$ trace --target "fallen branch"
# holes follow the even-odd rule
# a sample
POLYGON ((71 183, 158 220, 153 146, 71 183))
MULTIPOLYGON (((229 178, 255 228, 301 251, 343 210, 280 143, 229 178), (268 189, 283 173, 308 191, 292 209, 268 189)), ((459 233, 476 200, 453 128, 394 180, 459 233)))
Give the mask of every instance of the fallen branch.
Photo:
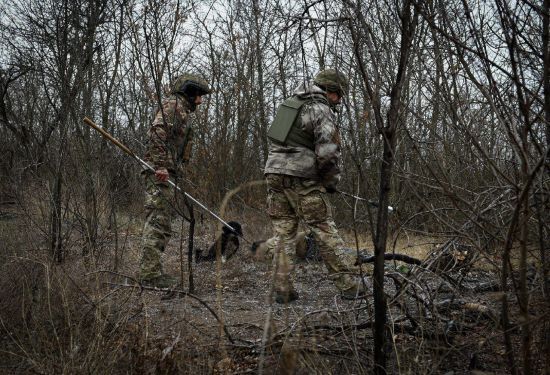
MULTIPOLYGON (((411 257, 403 254, 391 253, 385 253, 384 256, 384 260, 392 260, 401 261, 410 264, 421 265, 422 261, 416 258, 411 257)), ((356 265, 367 263, 374 263, 375 259, 374 255, 370 256, 362 255, 364 254, 359 254, 358 258, 355 264, 356 265)))

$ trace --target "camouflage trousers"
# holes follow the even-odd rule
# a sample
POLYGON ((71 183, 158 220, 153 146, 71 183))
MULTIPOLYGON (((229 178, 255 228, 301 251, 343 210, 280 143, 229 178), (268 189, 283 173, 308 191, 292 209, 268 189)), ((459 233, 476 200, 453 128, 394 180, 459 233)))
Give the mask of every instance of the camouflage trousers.
POLYGON ((354 290, 357 286, 355 261, 355 257, 344 249, 344 243, 338 232, 332 216, 331 207, 326 197, 324 188, 316 181, 297 177, 274 174, 267 174, 268 198, 267 197, 268 213, 271 219, 275 235, 278 241, 272 241, 268 244, 275 255, 277 260, 277 272, 275 276, 275 289, 279 292, 287 292, 293 289, 293 271, 294 267, 293 256, 298 227, 300 221, 312 232, 319 247, 319 252, 331 279, 339 290, 344 291, 354 290))
POLYGON ((140 263, 140 271, 139 278, 143 280, 150 280, 163 274, 163 269, 161 261, 161 255, 164 251, 168 243, 171 236, 171 224, 173 216, 173 189, 165 183, 160 183, 155 181, 153 175, 145 175, 145 182, 146 186, 145 207, 146 218, 143 229, 142 242, 142 251, 140 263))

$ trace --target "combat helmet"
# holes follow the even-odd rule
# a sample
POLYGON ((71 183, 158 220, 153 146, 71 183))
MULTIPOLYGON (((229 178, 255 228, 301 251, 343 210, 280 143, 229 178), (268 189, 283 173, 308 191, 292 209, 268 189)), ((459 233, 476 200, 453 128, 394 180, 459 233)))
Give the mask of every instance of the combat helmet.
POLYGON ((342 73, 333 69, 328 69, 320 71, 314 78, 314 83, 318 86, 328 91, 338 93, 341 97, 347 94, 349 90, 349 82, 346 76, 342 73))
POLYGON ((212 91, 208 84, 204 79, 197 75, 189 73, 184 73, 175 79, 171 87, 171 94, 182 94, 190 98, 203 95, 210 94, 212 91))

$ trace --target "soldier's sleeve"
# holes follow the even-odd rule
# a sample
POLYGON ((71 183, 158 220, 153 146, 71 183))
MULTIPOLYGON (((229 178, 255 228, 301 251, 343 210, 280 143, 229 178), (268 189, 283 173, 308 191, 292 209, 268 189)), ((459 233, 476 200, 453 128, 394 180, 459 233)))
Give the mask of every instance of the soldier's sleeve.
POLYGON ((339 131, 336 125, 336 119, 328 105, 321 103, 313 103, 310 110, 305 112, 310 114, 313 127, 315 151, 317 162, 318 173, 321 179, 321 183, 327 188, 334 189, 340 180, 340 166, 339 168, 341 143, 339 131))
POLYGON ((193 143, 194 137, 194 131, 192 127, 191 126, 187 126, 184 131, 184 141, 183 145, 184 149, 183 148, 182 162, 186 163, 190 160, 192 152, 193 143))
POLYGON ((174 109, 170 110, 172 103, 166 100, 163 104, 163 109, 158 111, 155 116, 154 120, 148 132, 148 141, 147 158, 153 165, 154 169, 165 168, 169 166, 169 161, 171 157, 167 143, 170 131, 170 127, 167 121, 174 109))

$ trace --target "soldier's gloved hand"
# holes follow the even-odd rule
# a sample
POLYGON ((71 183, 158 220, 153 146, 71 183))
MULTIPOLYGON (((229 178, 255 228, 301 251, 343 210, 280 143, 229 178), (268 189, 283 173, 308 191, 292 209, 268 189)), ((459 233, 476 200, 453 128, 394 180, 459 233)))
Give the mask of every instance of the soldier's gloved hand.
POLYGON ((336 186, 330 185, 326 186, 325 185, 325 189, 327 193, 332 194, 337 192, 336 186))
POLYGON ((169 174, 166 168, 162 167, 155 171, 155 176, 158 181, 164 182, 168 180, 169 176, 169 174))

